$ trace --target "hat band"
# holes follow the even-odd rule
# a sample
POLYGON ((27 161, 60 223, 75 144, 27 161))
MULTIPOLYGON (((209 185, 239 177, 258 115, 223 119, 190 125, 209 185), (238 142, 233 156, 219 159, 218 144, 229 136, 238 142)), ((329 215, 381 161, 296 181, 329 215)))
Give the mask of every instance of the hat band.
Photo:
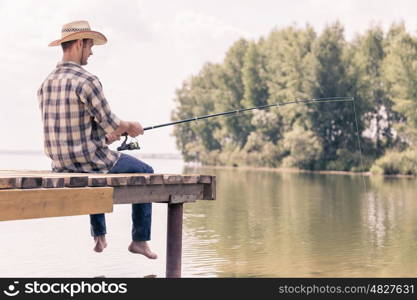
POLYGON ((63 31, 61 32, 68 32, 83 31, 89 31, 92 29, 88 28, 66 28, 61 30, 63 31))

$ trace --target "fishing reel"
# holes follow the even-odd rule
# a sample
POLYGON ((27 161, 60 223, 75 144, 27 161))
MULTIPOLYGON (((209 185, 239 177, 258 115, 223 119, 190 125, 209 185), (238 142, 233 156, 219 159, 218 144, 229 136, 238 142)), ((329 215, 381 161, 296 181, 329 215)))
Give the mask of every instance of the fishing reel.
POLYGON ((129 143, 127 143, 128 137, 128 135, 125 135, 125 138, 121 145, 117 149, 117 151, 132 150, 139 150, 140 148, 138 140, 135 138, 129 143))

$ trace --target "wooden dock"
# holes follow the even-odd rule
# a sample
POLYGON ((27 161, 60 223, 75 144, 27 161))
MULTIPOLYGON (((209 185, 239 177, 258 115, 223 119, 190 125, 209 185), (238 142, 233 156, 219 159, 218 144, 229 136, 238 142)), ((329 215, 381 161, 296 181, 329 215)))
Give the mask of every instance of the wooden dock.
POLYGON ((150 203, 168 203, 167 244, 167 254, 166 277, 181 277, 182 230, 183 204, 194 202, 198 200, 216 200, 216 176, 204 175, 150 174, 128 173, 116 174, 82 173, 56 173, 48 171, 0 170, 0 221, 92 214, 113 212, 113 204, 150 203))

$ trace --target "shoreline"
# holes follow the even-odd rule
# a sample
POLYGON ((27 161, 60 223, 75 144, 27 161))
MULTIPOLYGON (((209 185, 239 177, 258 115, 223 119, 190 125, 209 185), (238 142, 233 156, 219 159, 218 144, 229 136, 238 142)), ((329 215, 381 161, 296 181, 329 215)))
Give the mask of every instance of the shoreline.
MULTIPOLYGON (((176 153, 160 153, 156 154, 150 153, 131 153, 129 154, 140 159, 157 159, 180 160, 182 161, 185 167, 191 167, 206 168, 230 170, 242 170, 263 171, 285 173, 308 173, 312 174, 335 175, 364 176, 373 177, 396 178, 411 178, 417 179, 417 176, 413 175, 398 174, 394 175, 374 174, 370 172, 335 171, 329 170, 306 170, 294 168, 279 168, 265 167, 243 166, 238 166, 236 167, 232 166, 204 165, 200 163, 192 162, 185 162, 182 158, 182 156, 176 153)), ((44 152, 37 150, 0 150, 0 155, 13 155, 44 156, 44 152)))
POLYGON ((285 173, 308 173, 312 174, 335 175, 341 175, 360 176, 392 178, 404 178, 417 179, 417 176, 411 175, 398 174, 394 175, 374 174, 370 172, 362 172, 342 171, 320 170, 305 170, 294 168, 281 168, 261 167, 241 166, 237 167, 229 166, 207 165, 198 164, 194 163, 188 163, 184 162, 185 166, 189 167, 208 168, 216 169, 233 170, 242 170, 263 171, 285 173))

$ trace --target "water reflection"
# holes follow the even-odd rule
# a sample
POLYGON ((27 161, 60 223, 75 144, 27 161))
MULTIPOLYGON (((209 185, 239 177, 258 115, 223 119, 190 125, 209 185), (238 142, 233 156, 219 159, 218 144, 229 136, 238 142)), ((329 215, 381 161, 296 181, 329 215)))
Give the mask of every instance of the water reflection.
MULTIPOLYGON (((217 201, 199 201, 185 206, 183 243, 183 276, 190 277, 417 277, 417 202, 415 197, 416 179, 371 177, 365 177, 365 188, 362 176, 310 174, 306 173, 283 173, 261 170, 186 168, 183 172, 192 173, 212 174, 217 176, 217 201)), ((98 255, 91 250, 92 246, 88 230, 88 217, 80 216, 5 222, 0 223, 0 275, 7 277, 98 277, 124 277, 165 276, 166 222, 166 204, 154 205, 151 247, 161 256, 156 262, 129 254, 125 248, 130 241, 130 206, 115 206, 115 213, 108 214, 109 246, 105 253, 98 255)), ((46 169, 50 166, 43 157, 21 156, 13 158, 9 155, 0 159, 0 169, 46 169)), ((146 160, 160 173, 181 173, 183 168, 182 161, 166 160, 146 160)))
POLYGON ((186 172, 193 173, 197 172, 217 175, 217 201, 205 202, 186 206, 185 233, 185 240, 187 244, 183 259, 189 276, 252 277, 310 277, 329 276, 333 277, 362 276, 378 277, 383 276, 417 276, 416 260, 417 246, 414 238, 417 213, 413 196, 415 179, 399 179, 365 178, 367 190, 365 190, 362 176, 312 174, 304 173, 284 173, 250 170, 226 169, 203 169, 187 168, 186 172))

